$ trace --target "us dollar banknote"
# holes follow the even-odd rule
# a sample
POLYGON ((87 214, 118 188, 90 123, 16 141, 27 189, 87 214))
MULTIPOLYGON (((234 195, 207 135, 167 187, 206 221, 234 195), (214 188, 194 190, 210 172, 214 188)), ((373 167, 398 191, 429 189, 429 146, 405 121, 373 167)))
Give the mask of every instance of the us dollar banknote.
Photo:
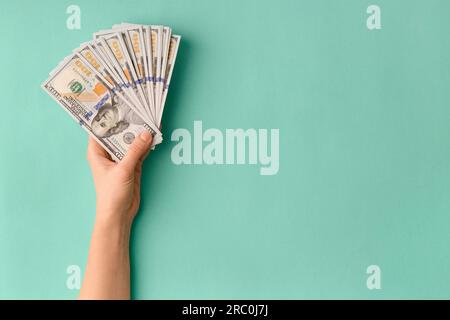
POLYGON ((146 129, 154 136, 153 145, 162 142, 161 134, 154 124, 145 122, 133 109, 118 88, 115 88, 93 68, 83 61, 78 52, 67 58, 50 76, 41 86, 51 96, 109 153, 114 160, 119 161, 125 156, 129 147, 136 137, 146 129))
POLYGON ((158 144, 162 142, 161 121, 180 43, 181 36, 172 34, 172 28, 161 25, 143 25, 123 22, 113 25, 111 29, 101 30, 93 34, 93 39, 83 43, 64 59, 50 72, 47 80, 42 84, 42 88, 88 132, 111 156, 114 160, 119 161, 124 157, 134 139, 145 129, 154 136, 152 150, 158 144))
POLYGON ((165 104, 170 83, 172 76, 173 70, 177 55, 180 41, 181 41, 181 36, 177 35, 172 35, 171 37, 168 54, 167 61, 167 65, 166 72, 163 79, 163 85, 164 83, 161 101, 159 105, 160 105, 161 110, 158 114, 157 124, 160 124, 164 109, 165 104))

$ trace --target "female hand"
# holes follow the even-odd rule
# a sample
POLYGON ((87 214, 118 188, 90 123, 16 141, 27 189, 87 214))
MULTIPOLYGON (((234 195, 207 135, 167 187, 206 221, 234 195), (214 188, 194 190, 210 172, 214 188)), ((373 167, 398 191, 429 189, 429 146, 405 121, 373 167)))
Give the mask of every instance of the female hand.
POLYGON ((118 163, 114 162, 106 151, 91 137, 89 139, 87 158, 91 168, 95 185, 97 204, 97 220, 111 222, 131 224, 138 210, 140 202, 140 190, 142 166, 143 161, 149 152, 152 140, 152 135, 145 130, 140 136, 136 137, 124 158, 118 163))
POLYGON ((138 210, 140 201, 140 187, 142 167, 142 163, 149 151, 153 137, 148 132, 144 133, 135 138, 126 155, 119 163, 113 162, 107 152, 91 137, 89 141, 87 156, 93 175, 97 198, 96 219, 93 230, 84 280, 80 292, 79 299, 130 299, 130 291, 129 242, 132 222, 138 210))

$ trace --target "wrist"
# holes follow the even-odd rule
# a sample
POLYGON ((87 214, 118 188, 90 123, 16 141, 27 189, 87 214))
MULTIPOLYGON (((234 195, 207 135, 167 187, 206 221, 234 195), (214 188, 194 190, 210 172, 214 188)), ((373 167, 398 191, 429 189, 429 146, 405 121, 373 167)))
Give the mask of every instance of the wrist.
POLYGON ((132 220, 127 213, 112 212, 105 210, 101 210, 97 209, 95 221, 95 226, 107 230, 120 230, 127 231, 131 230, 132 220))

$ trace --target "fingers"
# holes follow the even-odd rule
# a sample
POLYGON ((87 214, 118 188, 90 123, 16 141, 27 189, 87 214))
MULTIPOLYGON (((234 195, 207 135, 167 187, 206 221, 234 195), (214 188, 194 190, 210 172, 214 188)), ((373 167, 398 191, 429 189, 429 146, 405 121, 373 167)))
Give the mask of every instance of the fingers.
POLYGON ((152 140, 152 136, 149 132, 145 131, 135 139, 130 147, 127 152, 125 156, 119 164, 119 165, 123 167, 133 173, 138 163, 139 163, 149 150, 151 145, 152 140))
POLYGON ((95 161, 101 159, 107 159, 110 157, 109 156, 106 150, 102 148, 100 144, 92 137, 90 135, 89 139, 87 151, 87 158, 89 162, 95 161))
POLYGON ((140 160, 141 164, 146 158, 149 154, 151 150, 152 149, 148 149, 141 157, 140 160))

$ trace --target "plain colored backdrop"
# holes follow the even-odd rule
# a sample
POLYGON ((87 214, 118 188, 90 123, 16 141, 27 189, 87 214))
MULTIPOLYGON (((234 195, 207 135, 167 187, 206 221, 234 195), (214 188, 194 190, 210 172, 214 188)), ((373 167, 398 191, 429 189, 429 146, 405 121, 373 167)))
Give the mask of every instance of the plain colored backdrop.
POLYGON ((0 96, 0 298, 74 299, 79 293, 66 287, 66 267, 77 264, 84 271, 95 211, 95 194, 86 156, 87 134, 39 87, 53 68, 80 43, 90 40, 93 32, 121 22, 168 25, 183 36, 163 121, 164 142, 146 161, 142 186, 143 201, 131 240, 132 298, 240 299, 363 298, 450 298, 450 18, 450 1, 324 0, 254 0, 42 1, 5 1, 0 12, 0 96), (169 137, 175 128, 192 128, 194 120, 203 120, 203 128, 280 128, 280 170, 276 176, 261 176, 255 165, 175 166, 169 157, 174 144, 169 137), (381 7, 382 30, 369 31, 366 26, 367 7, 374 3, 381 7), (382 290, 366 289, 366 267, 375 264, 382 270, 382 290), (66 29, 66 8, 73 3, 81 7, 81 30, 66 29))

